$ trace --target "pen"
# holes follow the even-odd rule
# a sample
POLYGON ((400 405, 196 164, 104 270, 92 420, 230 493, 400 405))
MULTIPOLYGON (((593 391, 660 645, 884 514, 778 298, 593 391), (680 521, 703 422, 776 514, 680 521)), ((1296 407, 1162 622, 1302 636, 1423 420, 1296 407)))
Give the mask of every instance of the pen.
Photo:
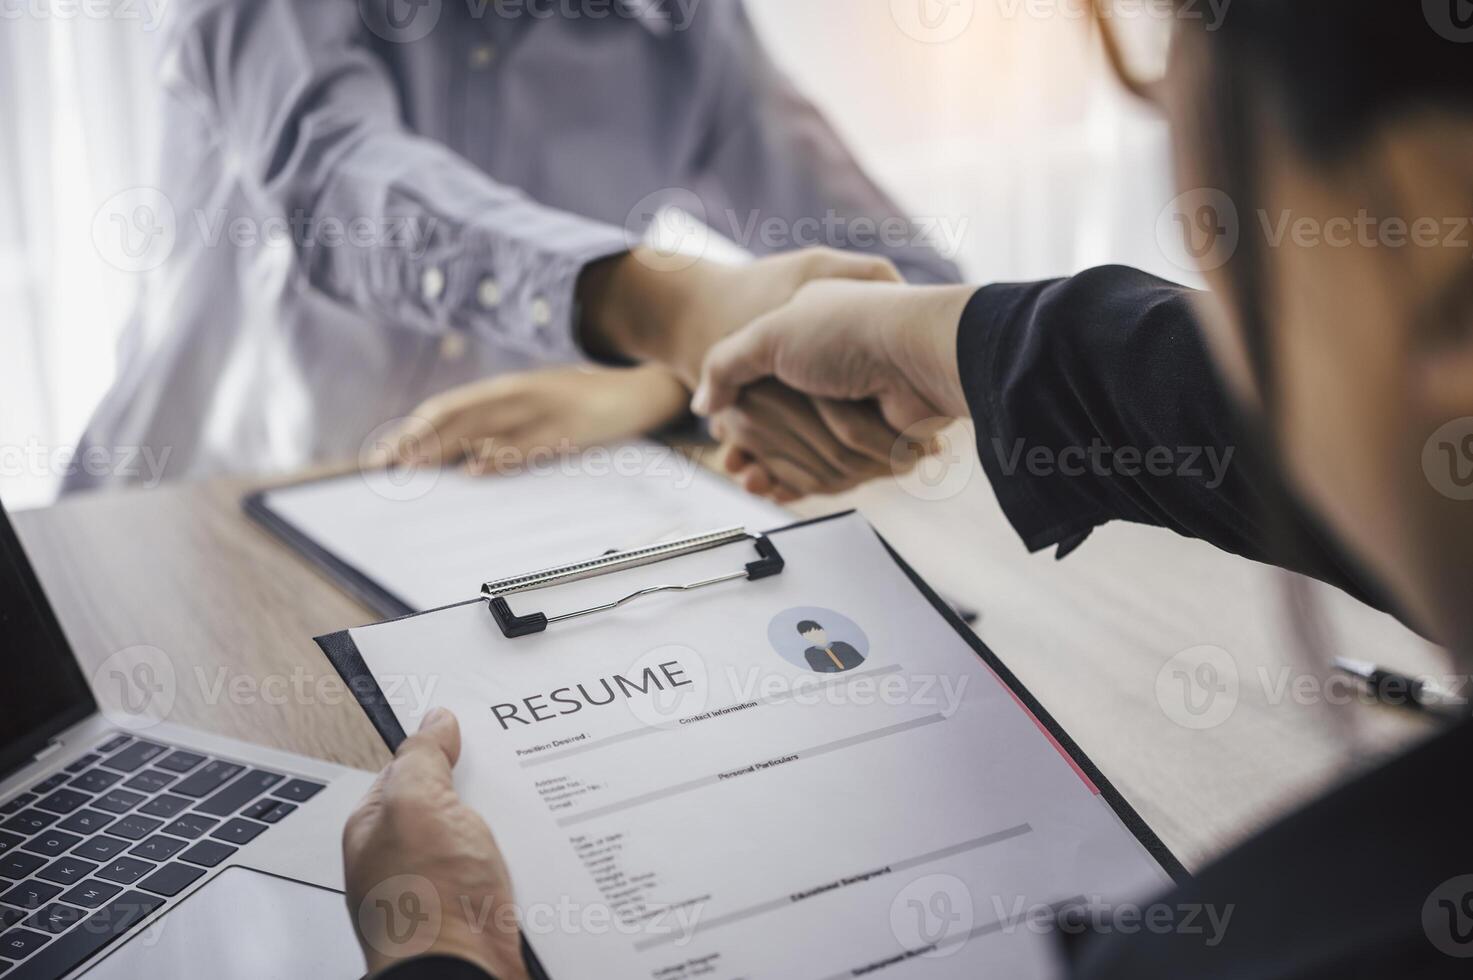
POLYGON ((1380 702, 1446 715, 1466 715, 1468 711, 1468 700, 1451 692, 1431 681, 1412 677, 1369 662, 1336 657, 1332 663, 1336 669, 1360 679, 1367 690, 1380 702))

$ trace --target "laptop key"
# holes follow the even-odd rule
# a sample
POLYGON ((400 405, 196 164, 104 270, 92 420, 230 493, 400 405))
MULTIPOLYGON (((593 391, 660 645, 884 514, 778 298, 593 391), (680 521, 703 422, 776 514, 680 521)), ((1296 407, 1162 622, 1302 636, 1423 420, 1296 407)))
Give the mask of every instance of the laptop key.
POLYGON ((110 827, 108 832, 112 835, 134 841, 139 840, 162 827, 165 821, 158 819, 134 814, 122 818, 110 827))
POLYGON ((0 829, 28 836, 41 831, 53 824, 58 818, 54 815, 31 809, 26 809, 8 819, 0 824, 0 829))
POLYGON ((39 809, 58 814, 68 814, 80 808, 91 799, 89 795, 72 789, 62 788, 56 790, 38 802, 35 806, 39 809))
POLYGON ((115 813, 124 813, 136 806, 146 798, 144 795, 125 789, 115 789, 102 796, 97 798, 93 801, 93 805, 100 809, 115 813))
POLYGON ((98 747, 96 751, 104 755, 109 754, 126 745, 131 741, 131 736, 119 734, 110 739, 98 747))
POLYGON ((154 869, 155 865, 128 857, 119 857, 106 864, 101 870, 97 872, 97 876, 106 880, 125 885, 130 885, 154 869))
POLYGON ((73 849, 72 853, 83 859, 102 862, 110 860, 128 848, 129 841, 103 835, 98 835, 85 841, 80 845, 73 849))
POLYGON ((218 816, 224 816, 233 813, 283 780, 284 776, 263 770, 251 770, 200 804, 195 808, 200 812, 218 816))
POLYGON ((32 787, 31 791, 36 794, 40 795, 48 793, 57 787, 62 785, 66 782, 68 777, 65 772, 58 772, 32 787))
POLYGON ((191 846, 180 855, 183 860, 211 868, 215 867, 236 852, 238 848, 213 840, 202 840, 191 846))
POLYGON ((37 881, 33 879, 14 886, 0 895, 0 903, 26 910, 36 910, 62 892, 60 887, 43 881, 37 881))
POLYGON ((44 934, 24 929, 17 928, 6 932, 0 939, 0 954, 11 957, 19 958, 24 957, 38 949, 46 943, 49 937, 44 934))
POLYGON ((26 839, 21 835, 0 831, 0 856, 18 846, 26 839))
POLYGON ((129 853, 150 860, 161 862, 173 857, 177 852, 187 846, 185 841, 159 834, 157 834, 133 847, 129 853))
POLYGON ((147 793, 151 793, 159 791, 178 778, 176 775, 160 772, 154 769, 150 769, 139 772, 124 783, 126 787, 147 793))
POLYGON ((274 809, 279 804, 275 798, 261 798, 240 812, 240 816, 252 819, 260 819, 267 813, 274 809))
POLYGON ((191 840, 199 838, 219 823, 219 820, 194 813, 190 813, 182 816, 164 828, 165 833, 191 840))
POLYGON ((325 788, 324 784, 301 779, 293 779, 277 790, 273 795, 297 803, 305 802, 325 788))
MULTIPOLYGON (((141 892, 129 891, 113 899, 90 913, 77 925, 46 945, 30 960, 22 965, 15 977, 44 978, 64 976, 106 947, 163 904, 163 899, 141 892)), ((0 939, 0 955, 14 955, 5 947, 12 935, 8 933, 0 939)), ((39 938, 26 952, 32 952, 45 941, 46 937, 39 933, 29 933, 39 938)))
POLYGON ((72 787, 94 793, 103 793, 124 777, 120 774, 99 768, 94 768, 76 776, 69 782, 72 787))
POLYGON ((98 864, 72 856, 63 856, 38 872, 38 877, 63 885, 71 885, 84 879, 89 874, 98 868, 98 864))
POLYGON ((99 760, 101 756, 95 753, 89 753, 79 758, 67 766, 64 770, 70 773, 77 773, 89 768, 99 760))
MULTIPOLYGON (((22 909, 5 906, 0 906, 0 934, 26 917, 28 913, 22 909)), ((7 961, 0 959, 0 964, 8 965, 7 961)))
POLYGON ((24 846, 24 850, 50 857, 54 857, 63 853, 73 847, 82 840, 80 836, 52 829, 48 829, 30 839, 24 846))
POLYGON ((184 773, 190 771, 204 761, 205 757, 196 753, 181 750, 177 750, 155 763, 156 767, 176 773, 184 773))
POLYGON ((120 751, 101 762, 104 767, 122 772, 134 772, 149 762, 168 751, 164 746, 142 740, 136 740, 120 751))
POLYGON ((62 899, 73 904, 87 908, 96 908, 122 891, 120 886, 96 880, 90 880, 72 888, 61 895, 62 899))
POLYGON ((148 816, 170 818, 187 809, 191 802, 186 798, 165 794, 150 800, 138 809, 137 812, 148 816))
POLYGON ((212 760, 203 767, 192 773, 172 788, 172 792, 197 799, 204 797, 217 790, 228 781, 238 775, 244 770, 243 766, 218 760, 212 760))
POLYGON ((163 866, 157 871, 139 883, 139 888, 168 897, 173 897, 205 874, 204 869, 186 864, 175 862, 163 866))
POLYGON ((0 806, 0 816, 10 815, 16 813, 26 806, 35 801, 36 797, 35 794, 27 793, 23 793, 1 805, 0 806))
POLYGON ((19 852, 11 852, 0 856, 0 877, 16 880, 25 878, 46 864, 45 859, 36 855, 19 852))
POLYGON ((24 925, 54 935, 64 932, 88 914, 85 911, 74 907, 57 903, 53 903, 41 909, 27 919, 24 925))
POLYGON ((210 836, 237 845, 243 845, 250 842, 261 833, 268 829, 266 825, 238 818, 234 818, 213 831, 210 836))
POLYGON ((117 818, 113 815, 90 809, 83 809, 62 820, 57 826, 64 830, 86 834, 98 831, 110 824, 117 818))
POLYGON ((260 819, 269 824, 274 824, 278 822, 297 808, 296 804, 286 802, 282 802, 260 817, 260 819))

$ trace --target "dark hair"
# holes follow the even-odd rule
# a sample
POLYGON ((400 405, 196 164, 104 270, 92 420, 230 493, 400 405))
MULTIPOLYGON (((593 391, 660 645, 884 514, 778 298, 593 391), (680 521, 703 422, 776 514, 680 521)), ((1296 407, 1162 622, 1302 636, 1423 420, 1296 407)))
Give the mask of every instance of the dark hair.
MULTIPOLYGON (((1245 216, 1260 204, 1261 162, 1258 138, 1268 122, 1276 122, 1298 151, 1313 162, 1331 166, 1359 146, 1376 126, 1393 117, 1427 109, 1473 112, 1473 48, 1449 35, 1463 31, 1450 17, 1454 0, 1236 0, 1214 29, 1206 33, 1206 20, 1182 19, 1187 30, 1202 23, 1210 60, 1200 111, 1199 139, 1209 141, 1200 154, 1209 184, 1223 190, 1245 216), (1438 23, 1438 2, 1448 8, 1448 23, 1438 23)), ((1248 357, 1263 399, 1266 419, 1273 419, 1279 402, 1265 312, 1268 292, 1274 287, 1253 236, 1243 234, 1229 270, 1232 298, 1240 313, 1248 357)))
MULTIPOLYGON (((1302 568, 1301 556, 1327 545, 1346 566, 1356 566, 1333 542, 1328 531, 1303 512, 1280 475, 1284 464, 1274 425, 1281 403, 1268 311, 1275 284, 1260 238, 1246 232, 1246 225, 1263 205, 1263 132, 1272 129, 1286 136, 1292 149, 1312 164, 1329 168, 1347 159, 1386 121, 1424 111, 1473 113, 1473 48, 1455 38, 1465 30, 1450 19, 1438 24, 1438 2, 1450 11, 1454 0, 1236 0, 1214 31, 1204 32, 1199 49, 1209 58, 1198 102, 1197 153, 1205 183, 1223 192, 1236 204, 1245 226, 1226 272, 1250 367, 1261 398, 1262 414, 1245 422, 1255 438, 1244 460, 1261 474, 1266 540, 1274 541, 1274 560, 1290 568, 1302 568)), ((1297 588, 1289 597, 1298 609, 1290 617, 1306 646, 1324 646, 1305 606, 1304 592, 1297 588)), ((1392 605, 1383 594, 1363 597, 1388 610, 1392 605)), ((1358 567, 1355 578, 1377 588, 1358 567)), ((1368 207, 1393 206, 1390 201, 1372 200, 1368 207)), ((1182 19, 1188 32, 1199 22, 1182 19)))
POLYGON ((814 630, 821 630, 823 627, 817 622, 810 620, 805 620, 798 623, 797 627, 797 631, 800 635, 805 634, 814 630))

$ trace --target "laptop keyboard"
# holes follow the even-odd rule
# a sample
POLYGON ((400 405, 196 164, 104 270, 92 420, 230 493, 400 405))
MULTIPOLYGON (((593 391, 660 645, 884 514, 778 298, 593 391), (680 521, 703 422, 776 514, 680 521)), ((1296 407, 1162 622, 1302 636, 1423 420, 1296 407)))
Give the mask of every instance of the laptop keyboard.
POLYGON ((0 976, 8 980, 61 977, 110 944, 324 788, 324 784, 251 767, 127 735, 115 735, 52 776, 0 804, 0 976))

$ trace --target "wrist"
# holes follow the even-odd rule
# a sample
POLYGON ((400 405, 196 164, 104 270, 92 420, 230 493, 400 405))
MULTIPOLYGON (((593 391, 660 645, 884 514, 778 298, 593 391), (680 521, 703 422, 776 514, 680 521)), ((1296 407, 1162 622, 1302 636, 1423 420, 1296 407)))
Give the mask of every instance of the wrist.
POLYGON ((626 254, 590 265, 579 279, 578 297, 582 315, 580 330, 582 344, 591 355, 611 360, 661 363, 675 370, 686 382, 693 381, 708 343, 702 343, 705 331, 691 313, 702 290, 710 287, 716 270, 705 262, 697 261, 684 268, 663 268, 640 247, 626 254))
POLYGON ((977 288, 969 285, 910 288, 902 301, 906 306, 886 321, 887 336, 886 343, 892 359, 915 389, 939 415, 951 418, 966 418, 970 413, 961 379, 957 349, 961 317, 977 288))
POLYGON ((529 974, 522 956, 519 932, 491 936, 486 930, 478 934, 474 929, 462 930, 450 927, 448 921, 431 947, 413 957, 386 956, 370 948, 365 950, 369 976, 374 977, 409 959, 418 959, 426 957, 448 957, 464 961, 477 967, 497 980, 529 980, 529 974))

